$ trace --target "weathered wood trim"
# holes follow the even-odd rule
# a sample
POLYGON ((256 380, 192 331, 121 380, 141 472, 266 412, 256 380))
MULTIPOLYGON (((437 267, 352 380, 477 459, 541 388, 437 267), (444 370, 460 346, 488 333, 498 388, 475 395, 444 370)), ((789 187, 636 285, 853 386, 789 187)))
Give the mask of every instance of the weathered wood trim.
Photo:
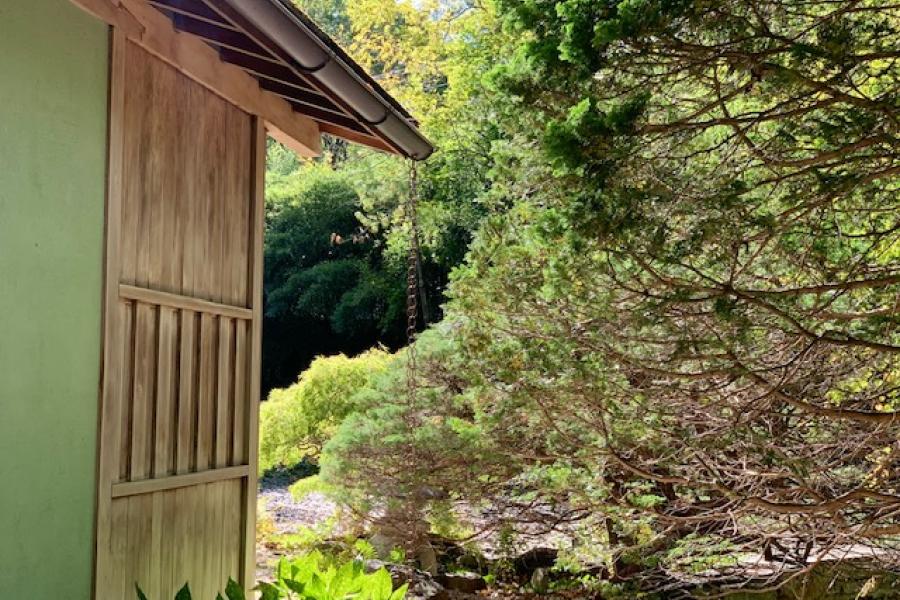
POLYGON ((321 139, 318 125, 314 120, 293 110, 289 103, 275 94, 261 90, 255 79, 238 67, 221 61, 216 51, 199 39, 189 34, 177 32, 167 17, 142 0, 70 0, 76 5, 120 30, 126 37, 196 81, 240 108, 271 123, 273 137, 302 156, 318 156, 321 152, 321 139))
POLYGON ((115 27, 120 29, 129 37, 142 35, 144 30, 143 26, 133 15, 123 8, 114 0, 71 0, 74 4, 95 17, 115 27))
POLYGON ((171 490, 180 488, 236 479, 248 478, 250 468, 246 465, 232 467, 220 468, 180 475, 137 481, 119 483, 112 486, 112 499, 171 490))
MULTIPOLYGON (((390 154, 397 154, 397 150, 379 138, 361 133, 344 127, 328 123, 322 123, 320 127, 321 133, 327 133, 348 141, 359 144, 390 154)), ((280 139, 273 135, 276 139, 280 139)))
POLYGON ((197 298, 128 285, 119 284, 119 294, 121 298, 154 305, 193 311, 243 320, 248 320, 254 317, 251 309, 203 300, 197 298))
POLYGON ((107 191, 105 220, 104 281, 102 312, 103 323, 100 407, 96 544, 94 560, 95 576, 94 584, 95 590, 105 589, 105 583, 111 576, 108 562, 100 558, 110 552, 112 518, 110 488, 119 474, 119 453, 103 450, 117 446, 120 435, 120 403, 117 397, 121 387, 122 370, 115 354, 121 351, 123 331, 122 320, 119 316, 120 235, 123 195, 124 143, 125 64, 127 40, 124 29, 113 28, 110 37, 107 191))
POLYGON ((250 246, 252 255, 248 304, 253 310, 250 335, 250 352, 249 405, 247 411, 247 456, 250 470, 246 481, 245 496, 244 562, 242 572, 243 583, 249 598, 255 583, 256 561, 255 549, 258 473, 258 444, 261 377, 261 350, 263 315, 263 242, 265 222, 266 127, 262 120, 257 118, 254 122, 253 138, 252 223, 250 246))

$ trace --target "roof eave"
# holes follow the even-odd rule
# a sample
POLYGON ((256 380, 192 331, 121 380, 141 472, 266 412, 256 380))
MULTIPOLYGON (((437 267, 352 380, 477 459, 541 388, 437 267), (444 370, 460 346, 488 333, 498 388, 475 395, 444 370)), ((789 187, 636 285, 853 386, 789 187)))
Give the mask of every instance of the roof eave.
POLYGON ((307 23, 298 13, 288 0, 226 0, 251 23, 284 49, 303 69, 308 76, 315 79, 356 112, 369 128, 376 131, 401 153, 414 160, 426 160, 434 151, 434 146, 418 129, 415 124, 396 107, 389 96, 373 82, 366 81, 343 54, 333 40, 307 23))

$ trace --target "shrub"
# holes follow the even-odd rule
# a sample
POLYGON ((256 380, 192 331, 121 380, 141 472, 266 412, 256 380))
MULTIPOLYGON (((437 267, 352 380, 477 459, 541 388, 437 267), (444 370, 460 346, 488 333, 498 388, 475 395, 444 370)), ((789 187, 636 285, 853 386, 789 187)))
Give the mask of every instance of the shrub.
POLYGON ((363 562, 359 560, 355 560, 338 564, 334 559, 325 556, 317 551, 290 560, 282 559, 276 571, 277 580, 272 583, 261 583, 258 589, 262 592, 261 600, 401 600, 405 598, 408 586, 404 585, 395 590, 389 573, 383 567, 372 573, 366 573, 363 562))
POLYGON ((267 402, 262 404, 260 418, 260 467, 263 471, 277 465, 293 465, 306 457, 317 458, 323 445, 346 417, 357 409, 354 397, 358 391, 367 387, 372 377, 386 369, 392 355, 381 349, 374 349, 351 359, 343 355, 317 358, 301 375, 297 383, 287 388, 272 390, 267 402))
POLYGON ((454 360, 455 352, 452 331, 442 325, 423 333, 415 344, 418 354, 417 389, 411 398, 407 393, 407 357, 403 352, 356 397, 357 410, 346 418, 323 450, 318 485, 329 486, 331 495, 350 505, 354 513, 368 516, 379 531, 427 568, 429 531, 437 528, 445 533, 465 530, 465 514, 455 512, 457 500, 465 499, 471 507, 481 502, 491 504, 500 487, 516 470, 515 465, 508 464, 503 453, 481 429, 476 418, 477 408, 473 399, 465 393, 465 382, 460 379, 454 360))
MULTIPOLYGON (((372 573, 366 573, 363 562, 356 560, 340 563, 335 559, 315 551, 290 560, 282 559, 277 568, 275 582, 261 582, 257 588, 261 593, 260 600, 404 600, 408 588, 406 584, 395 590, 390 574, 383 567, 372 573)), ((245 600, 244 592, 236 582, 229 580, 226 590, 227 600, 245 600)), ((175 600, 193 600, 187 583, 176 595, 175 600)), ((149 600, 138 586, 137 595, 140 600, 149 600)), ((219 593, 216 600, 225 600, 219 593)))

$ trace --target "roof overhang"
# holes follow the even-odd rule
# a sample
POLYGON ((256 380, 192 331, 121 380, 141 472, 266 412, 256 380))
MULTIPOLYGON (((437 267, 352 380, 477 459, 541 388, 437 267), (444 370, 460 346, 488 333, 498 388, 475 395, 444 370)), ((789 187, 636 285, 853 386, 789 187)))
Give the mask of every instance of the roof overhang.
MULTIPOLYGON (((230 76, 232 86, 254 87, 258 90, 234 90, 233 96, 258 93, 260 98, 236 103, 251 111, 260 103, 278 114, 275 119, 263 114, 278 139, 297 141, 303 154, 316 154, 319 144, 309 142, 305 123, 312 120, 319 131, 416 160, 425 160, 435 149, 422 134, 412 116, 333 41, 288 0, 71 0, 77 4, 114 25, 125 29, 131 38, 172 63, 173 46, 186 46, 175 52, 180 60, 188 58, 189 66, 174 65, 187 72, 206 54, 215 55, 230 76), (166 39, 166 32, 148 32, 163 16, 169 20, 172 39, 166 39)), ((208 79, 220 71, 208 69, 203 78, 208 79)), ((200 81, 215 89, 215 81, 200 81)))

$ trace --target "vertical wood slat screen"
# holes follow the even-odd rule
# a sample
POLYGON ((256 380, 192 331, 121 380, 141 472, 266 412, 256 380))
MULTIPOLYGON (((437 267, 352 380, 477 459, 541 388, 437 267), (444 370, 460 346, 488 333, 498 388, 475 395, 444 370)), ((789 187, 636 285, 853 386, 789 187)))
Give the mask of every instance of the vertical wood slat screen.
POLYGON ((131 42, 114 29, 111 67, 110 152, 100 466, 98 502, 96 599, 132 598, 136 582, 150 597, 169 598, 188 580, 196 597, 215 597, 230 577, 248 584, 253 578, 256 436, 258 397, 261 283, 262 179, 265 140, 262 123, 131 42))
POLYGON ((228 466, 246 465, 248 460, 246 413, 249 402, 248 320, 123 299, 119 309, 123 317, 126 342, 122 364, 134 379, 123 384, 119 451, 120 467, 116 483, 166 477, 228 466))

